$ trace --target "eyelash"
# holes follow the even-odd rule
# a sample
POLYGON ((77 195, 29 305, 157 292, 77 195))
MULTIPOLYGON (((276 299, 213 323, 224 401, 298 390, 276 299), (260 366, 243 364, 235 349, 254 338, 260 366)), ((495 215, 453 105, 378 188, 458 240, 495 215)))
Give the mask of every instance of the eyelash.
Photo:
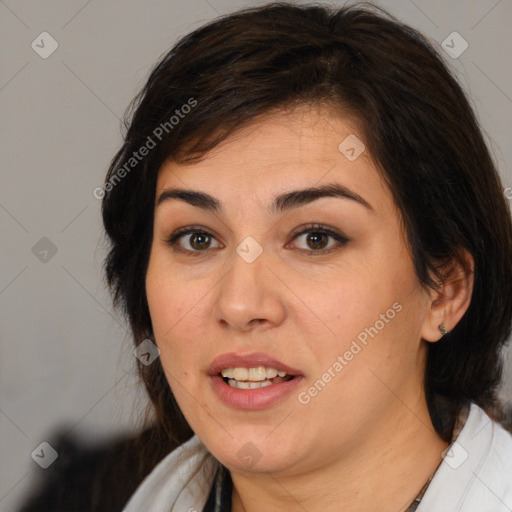
MULTIPOLYGON (((337 243, 327 249, 314 250, 298 249, 310 256, 325 255, 344 246, 349 240, 337 232, 318 224, 311 224, 297 229, 292 232, 293 240, 304 234, 311 233, 324 234, 334 239, 337 243)), ((182 228, 173 233, 170 238, 164 241, 177 253, 184 253, 194 257, 201 256, 215 249, 195 250, 182 249, 178 244, 180 238, 186 235, 193 234, 197 234, 206 235, 215 239, 214 235, 200 226, 192 226, 190 227, 182 228)))

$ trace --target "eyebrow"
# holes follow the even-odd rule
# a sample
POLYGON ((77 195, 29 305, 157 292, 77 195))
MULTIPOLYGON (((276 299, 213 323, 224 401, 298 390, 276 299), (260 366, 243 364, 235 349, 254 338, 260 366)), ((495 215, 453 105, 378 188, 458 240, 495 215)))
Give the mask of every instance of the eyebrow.
MULTIPOLYGON (((330 183, 322 186, 308 188, 290 191, 276 196, 273 202, 268 209, 269 214, 275 214, 283 212, 306 205, 318 199, 326 197, 334 197, 351 200, 362 205, 368 209, 373 211, 372 207, 363 197, 344 186, 336 183, 330 183)), ((157 207, 167 201, 177 199, 185 202, 193 206, 217 213, 223 213, 222 203, 214 197, 206 193, 187 189, 166 189, 159 196, 157 202, 157 207)))

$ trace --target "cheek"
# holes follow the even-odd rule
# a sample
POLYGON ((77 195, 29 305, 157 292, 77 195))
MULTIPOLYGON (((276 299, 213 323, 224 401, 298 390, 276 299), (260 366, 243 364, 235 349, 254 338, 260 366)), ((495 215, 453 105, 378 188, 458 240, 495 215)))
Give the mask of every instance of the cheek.
MULTIPOLYGON (((335 374, 350 376, 349 383, 344 384, 354 397, 369 386, 368 378, 374 378, 368 369, 373 369, 387 378, 393 379, 403 364, 413 365, 417 344, 416 339, 419 343, 422 314, 421 292, 412 263, 408 258, 395 259, 383 256, 373 258, 367 265, 357 267, 356 263, 349 269, 334 269, 330 278, 322 278, 322 286, 316 286, 313 280, 303 279, 300 290, 307 292, 307 303, 310 309, 309 314, 300 321, 310 335, 303 338, 319 363, 315 373, 324 372, 336 363, 338 355, 344 358, 343 371, 335 374), (323 330, 313 337, 314 329, 307 326, 321 325, 323 330)), ((343 377, 336 382, 344 381, 343 377)))
POLYGON ((356 335, 359 331, 371 326, 397 302, 403 304, 417 283, 416 274, 408 253, 396 229, 389 228, 371 241, 347 246, 338 262, 307 274, 307 278, 300 278, 298 294, 307 304, 336 334, 345 338, 356 335))
POLYGON ((356 272, 334 274, 325 280, 322 286, 315 286, 315 282, 305 280, 300 287, 304 292, 305 302, 309 309, 309 317, 311 323, 321 320, 325 328, 325 336, 331 334, 333 338, 345 342, 354 338, 361 332, 379 322, 378 327, 380 327, 381 315, 388 313, 385 319, 394 318, 396 312, 392 305, 397 302, 401 302, 405 293, 401 284, 390 280, 389 274, 381 273, 379 277, 369 269, 364 269, 356 272))
POLYGON ((149 263, 146 276, 146 294, 155 336, 172 337, 176 331, 180 330, 184 324, 190 324, 192 316, 197 321, 198 313, 202 307, 202 296, 204 292, 203 288, 198 285, 197 281, 191 280, 177 266, 173 265, 165 250, 154 246, 149 263))
POLYGON ((155 339, 157 345, 160 351, 160 358, 166 379, 181 409, 189 414, 194 405, 194 400, 191 401, 192 391, 196 387, 197 372, 192 371, 201 366, 201 340, 205 338, 197 333, 199 326, 197 322, 204 312, 201 312, 201 305, 196 295, 189 288, 177 286, 176 280, 170 279, 153 279, 154 274, 148 273, 146 284, 146 290, 155 339))
POLYGON ((199 289, 184 282, 182 278, 169 272, 165 265, 161 264, 161 259, 155 256, 150 262, 146 278, 146 293, 155 340, 161 352, 162 363, 165 369, 182 377, 187 375, 187 361, 192 361, 197 353, 200 338, 197 333, 205 314, 205 304, 199 289))

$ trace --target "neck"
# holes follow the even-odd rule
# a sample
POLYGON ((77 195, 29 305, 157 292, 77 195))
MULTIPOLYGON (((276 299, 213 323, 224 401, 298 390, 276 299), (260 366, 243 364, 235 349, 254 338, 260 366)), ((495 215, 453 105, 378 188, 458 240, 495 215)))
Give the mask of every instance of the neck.
POLYGON ((431 422, 426 403, 424 402, 413 411, 401 403, 383 419, 368 440, 340 459, 308 473, 281 475, 277 478, 270 473, 255 476, 230 472, 233 483, 232 512, 276 512, 284 510, 292 512, 340 512, 361 512, 371 510, 383 512, 405 512, 442 460, 442 453, 449 445, 438 436, 431 422))

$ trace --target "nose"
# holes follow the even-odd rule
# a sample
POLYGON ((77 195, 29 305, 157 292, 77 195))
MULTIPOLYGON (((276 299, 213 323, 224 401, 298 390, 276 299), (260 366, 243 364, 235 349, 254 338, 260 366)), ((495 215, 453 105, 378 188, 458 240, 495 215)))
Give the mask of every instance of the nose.
POLYGON ((235 331, 246 332, 258 328, 269 328, 274 327, 282 323, 285 317, 285 309, 283 301, 283 285, 276 276, 280 273, 264 252, 254 261, 248 262, 234 251, 232 259, 232 266, 220 281, 214 307, 215 320, 225 329, 230 328, 235 331))

